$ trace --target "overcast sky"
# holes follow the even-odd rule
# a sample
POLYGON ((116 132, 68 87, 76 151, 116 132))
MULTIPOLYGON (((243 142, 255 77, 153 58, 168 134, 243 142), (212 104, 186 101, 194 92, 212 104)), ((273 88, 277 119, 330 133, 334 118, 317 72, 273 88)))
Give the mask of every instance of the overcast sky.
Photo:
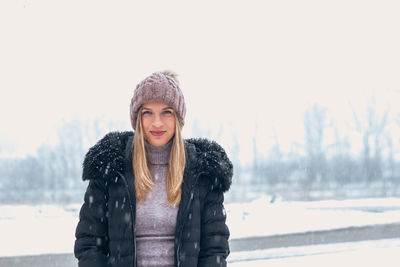
POLYGON ((15 154, 33 153, 38 145, 48 139, 62 119, 80 118, 85 119, 105 115, 110 119, 122 121, 129 130, 129 102, 137 83, 152 72, 169 69, 179 74, 188 109, 187 122, 184 133, 188 138, 191 133, 191 123, 196 119, 203 128, 209 124, 213 130, 224 121, 232 121, 233 129, 249 153, 256 119, 260 120, 259 131, 265 137, 275 129, 283 141, 301 136, 302 113, 307 106, 316 103, 327 106, 332 116, 343 119, 349 118, 349 102, 360 110, 367 96, 375 95, 382 109, 388 104, 398 112, 400 82, 400 4, 396 1, 154 1, 130 1, 70 0, 1 0, 0 5, 0 123, 1 127, 0 142, 9 146, 2 151, 11 151, 15 154))

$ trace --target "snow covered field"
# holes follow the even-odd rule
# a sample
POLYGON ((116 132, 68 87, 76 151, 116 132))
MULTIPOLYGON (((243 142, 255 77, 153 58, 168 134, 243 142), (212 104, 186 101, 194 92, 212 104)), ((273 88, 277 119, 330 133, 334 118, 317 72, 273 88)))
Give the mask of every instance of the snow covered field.
MULTIPOLYGON (((227 220, 231 233, 231 239, 253 236, 268 236, 287 233, 298 233, 319 230, 325 230, 350 227, 400 222, 400 198, 346 200, 340 201, 290 202, 278 202, 270 203, 270 198, 261 198, 253 202, 240 204, 235 203, 226 205, 227 220)), ((77 223, 80 204, 75 204, 62 207, 54 205, 0 205, 0 257, 60 253, 71 253, 73 249, 75 228, 77 223)), ((356 251, 350 250, 340 253, 355 257, 360 253, 368 253, 368 246, 356 251)), ((395 250, 398 256, 400 240, 382 253, 390 253, 395 250)), ((233 262, 231 266, 244 266, 239 262, 233 262)), ((233 251, 231 261, 238 255, 233 251)), ((262 265, 245 265, 248 266, 271 266, 259 263, 262 265)), ((325 254, 312 257, 329 257, 325 254)), ((273 266, 290 266, 277 263, 273 266)), ((269 259, 269 264, 274 261, 269 259)), ((308 249, 314 249, 310 245, 308 249)), ((255 260, 252 264, 257 264, 255 260)))
POLYGON ((227 215, 227 220, 231 233, 231 238, 237 238, 253 236, 266 236, 279 234, 294 233, 352 227, 400 222, 400 198, 371 199, 335 200, 304 202, 280 202, 270 203, 270 198, 264 197, 249 203, 241 204, 232 204, 226 205, 227 215))
POLYGON ((272 249, 249 252, 232 253, 229 258, 229 267, 302 267, 307 266, 312 267, 323 266, 327 267, 350 266, 377 267, 383 266, 388 267, 399 267, 400 243, 400 238, 398 239, 391 239, 375 241, 368 241, 323 245, 300 247, 272 249), (255 260, 247 260, 241 261, 241 257, 248 259, 252 258, 255 260))

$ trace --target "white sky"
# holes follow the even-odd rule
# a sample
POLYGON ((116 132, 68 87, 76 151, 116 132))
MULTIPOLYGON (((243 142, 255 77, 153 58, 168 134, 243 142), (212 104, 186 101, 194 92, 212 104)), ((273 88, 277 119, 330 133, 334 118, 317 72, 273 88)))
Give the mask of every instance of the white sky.
POLYGON ((400 95, 400 5, 398 1, 163 1, 130 1, 72 0, 1 0, 0 5, 0 123, 1 127, 0 140, 4 151, 11 151, 15 154, 33 153, 40 142, 46 142, 62 119, 77 117, 84 119, 104 115, 111 119, 125 122, 129 130, 129 102, 136 84, 145 77, 155 71, 170 69, 179 74, 188 109, 187 122, 184 133, 188 138, 191 133, 191 123, 196 119, 202 127, 211 126, 214 130, 221 122, 232 121, 233 129, 243 146, 242 157, 250 158, 255 119, 259 120, 258 135, 267 136, 261 143, 270 143, 274 127, 281 141, 288 143, 302 135, 302 112, 309 104, 318 103, 328 107, 331 115, 339 119, 349 119, 349 101, 358 109, 372 91, 382 108, 389 102, 393 111, 400 112, 397 99, 400 95))

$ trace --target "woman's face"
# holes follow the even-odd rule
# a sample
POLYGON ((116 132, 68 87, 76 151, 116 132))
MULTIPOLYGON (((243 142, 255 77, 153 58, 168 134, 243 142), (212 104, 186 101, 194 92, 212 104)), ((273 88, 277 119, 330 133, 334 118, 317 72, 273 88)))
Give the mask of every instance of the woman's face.
POLYGON ((175 125, 176 121, 173 109, 169 106, 163 102, 151 102, 144 104, 141 110, 142 122, 142 126, 145 138, 147 142, 154 146, 162 146, 168 143, 170 139, 174 136, 175 132, 175 125))

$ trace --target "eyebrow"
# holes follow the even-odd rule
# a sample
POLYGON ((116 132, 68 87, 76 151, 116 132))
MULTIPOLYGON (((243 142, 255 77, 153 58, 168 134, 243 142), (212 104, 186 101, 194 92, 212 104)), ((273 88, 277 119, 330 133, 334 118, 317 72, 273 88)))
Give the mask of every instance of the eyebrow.
MULTIPOLYGON (((161 110, 174 109, 172 107, 166 107, 161 110)), ((149 110, 153 110, 151 108, 143 107, 143 109, 149 110)))

